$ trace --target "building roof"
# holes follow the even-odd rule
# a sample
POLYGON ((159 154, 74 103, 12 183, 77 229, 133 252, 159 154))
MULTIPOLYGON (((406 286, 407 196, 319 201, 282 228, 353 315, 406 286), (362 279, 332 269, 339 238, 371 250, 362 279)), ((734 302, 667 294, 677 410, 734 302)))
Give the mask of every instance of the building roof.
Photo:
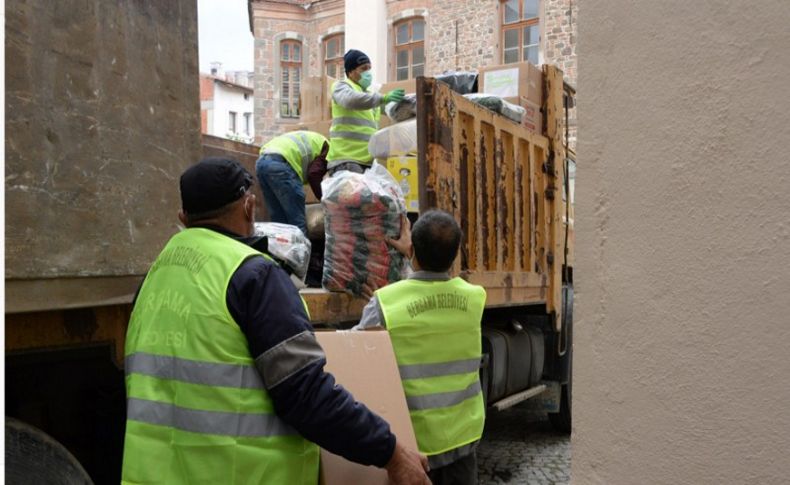
MULTIPOLYGON (((312 5, 318 3, 323 0, 264 0, 268 3, 275 3, 295 5, 301 6, 306 9, 312 5)), ((256 2, 256 0, 248 0, 248 17, 250 30, 254 35, 253 17, 252 8, 252 4, 256 2)))
POLYGON ((246 86, 230 81, 226 79, 211 75, 212 74, 200 73, 201 77, 209 78, 212 79, 216 82, 227 86, 232 88, 236 88, 249 93, 252 94, 254 91, 252 87, 246 86))

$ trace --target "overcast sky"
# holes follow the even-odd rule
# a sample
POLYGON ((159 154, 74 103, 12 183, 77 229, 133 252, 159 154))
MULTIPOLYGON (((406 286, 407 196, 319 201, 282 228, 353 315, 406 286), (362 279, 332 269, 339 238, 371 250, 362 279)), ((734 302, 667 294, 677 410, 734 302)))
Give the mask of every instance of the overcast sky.
POLYGON ((247 0, 198 0, 199 59, 200 71, 210 73, 210 63, 214 61, 222 62, 222 70, 243 70, 252 71, 254 67, 253 38, 249 28, 249 23, 247 11, 247 0))

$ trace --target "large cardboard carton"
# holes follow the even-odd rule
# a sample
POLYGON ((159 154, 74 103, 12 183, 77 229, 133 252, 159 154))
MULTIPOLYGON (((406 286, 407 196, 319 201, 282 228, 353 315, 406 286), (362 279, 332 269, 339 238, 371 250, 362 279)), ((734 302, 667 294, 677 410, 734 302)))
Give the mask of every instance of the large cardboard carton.
POLYGON ((541 69, 527 62, 517 63, 480 68, 478 80, 478 92, 483 93, 498 95, 513 103, 519 103, 519 98, 525 98, 537 105, 542 105, 542 90, 543 78, 541 69))
MULTIPOLYGON (((358 331, 316 332, 316 337, 323 348, 327 358, 326 370, 335 375, 336 381, 352 393, 354 397, 387 421, 400 443, 413 450, 417 450, 416 438, 413 431, 394 353, 388 332, 381 331, 358 331)), ((386 472, 382 469, 353 463, 322 449, 320 479, 321 485, 345 485, 349 484, 384 485, 388 483, 386 472)))
POLYGON ((416 93, 416 79, 409 79, 411 80, 397 81, 389 82, 382 85, 379 92, 382 94, 385 94, 390 91, 399 88, 403 89, 408 94, 412 93, 416 93))
POLYGON ((301 84, 300 91, 300 118, 303 123, 331 120, 331 99, 332 87, 336 79, 328 76, 311 76, 304 79, 301 84))
POLYGON ((386 166, 389 172, 397 181, 403 192, 407 210, 409 212, 419 212, 419 185, 417 158, 416 156, 397 156, 395 157, 389 157, 386 161, 386 166))
POLYGON ((313 76, 303 79, 300 88, 300 117, 303 122, 319 121, 325 118, 325 104, 324 100, 325 92, 323 78, 316 76, 313 76))
POLYGON ((534 103, 527 99, 522 97, 519 101, 519 105, 525 109, 525 113, 522 119, 522 124, 535 134, 542 134, 543 120, 540 105, 534 103))
POLYGON ((331 127, 331 118, 330 120, 310 121, 287 125, 283 125, 283 131, 288 132, 292 131, 305 130, 311 131, 322 134, 327 138, 329 138, 329 131, 331 127))

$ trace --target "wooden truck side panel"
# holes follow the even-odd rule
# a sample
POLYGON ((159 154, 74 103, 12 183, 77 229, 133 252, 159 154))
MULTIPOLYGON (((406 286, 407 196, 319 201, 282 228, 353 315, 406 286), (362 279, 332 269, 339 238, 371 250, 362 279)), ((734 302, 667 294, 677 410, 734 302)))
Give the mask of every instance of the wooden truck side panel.
POLYGON ((451 213, 461 222, 463 235, 460 258, 455 263, 454 272, 471 282, 485 287, 488 295, 487 307, 521 306, 545 303, 549 313, 554 313, 557 327, 561 324, 558 310, 561 300, 561 257, 564 246, 561 212, 563 204, 559 191, 562 169, 552 162, 551 150, 557 150, 553 137, 562 135, 562 79, 560 71, 547 66, 545 79, 556 79, 547 85, 548 101, 554 101, 557 78, 560 82, 559 109, 548 109, 547 122, 554 127, 546 137, 532 133, 523 126, 478 105, 451 91, 449 86, 430 78, 419 78, 417 83, 418 111, 418 158, 420 177, 420 210, 438 208, 451 213))

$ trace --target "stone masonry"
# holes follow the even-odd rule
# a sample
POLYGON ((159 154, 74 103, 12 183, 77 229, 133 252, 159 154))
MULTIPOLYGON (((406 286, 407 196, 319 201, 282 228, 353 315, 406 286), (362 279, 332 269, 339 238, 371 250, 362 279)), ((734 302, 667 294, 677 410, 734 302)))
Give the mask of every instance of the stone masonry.
MULTIPOLYGON (((256 103, 255 124, 257 142, 282 132, 282 125, 299 121, 294 119, 280 120, 278 106, 279 92, 277 70, 279 41, 287 35, 296 35, 302 42, 307 61, 303 66, 303 77, 322 74, 322 39, 331 33, 342 32, 345 20, 343 0, 323 0, 308 2, 297 0, 250 0, 255 41, 256 103)), ((422 16, 426 22, 426 73, 435 74, 454 69, 474 70, 484 66, 502 64, 501 39, 501 0, 387 0, 387 25, 382 26, 392 46, 392 24, 398 20, 412 16, 422 16)), ((543 62, 559 65, 569 82, 575 86, 577 76, 576 47, 578 0, 542 0, 541 33, 541 50, 543 62)), ((571 113, 570 130, 575 132, 575 113, 571 113)), ((388 73, 391 79, 395 76, 391 58, 388 73)))

